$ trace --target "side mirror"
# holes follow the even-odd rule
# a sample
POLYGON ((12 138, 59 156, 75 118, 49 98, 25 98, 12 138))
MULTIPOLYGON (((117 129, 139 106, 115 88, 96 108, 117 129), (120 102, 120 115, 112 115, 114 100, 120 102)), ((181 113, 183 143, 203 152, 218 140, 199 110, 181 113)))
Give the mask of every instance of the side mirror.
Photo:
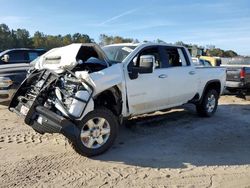
POLYGON ((136 56, 133 60, 133 67, 132 65, 129 69, 129 76, 131 79, 135 79, 138 78, 139 73, 142 74, 152 73, 154 69, 155 63, 155 57, 151 55, 142 55, 141 57, 140 55, 139 63, 139 67, 136 67, 136 64, 137 58, 136 56))
POLYGON ((155 62, 155 57, 151 55, 143 55, 141 56, 140 57, 140 69, 139 73, 152 73, 154 68, 155 62))
POLYGON ((5 54, 1 59, 3 62, 8 63, 9 61, 9 55, 7 54, 5 54))

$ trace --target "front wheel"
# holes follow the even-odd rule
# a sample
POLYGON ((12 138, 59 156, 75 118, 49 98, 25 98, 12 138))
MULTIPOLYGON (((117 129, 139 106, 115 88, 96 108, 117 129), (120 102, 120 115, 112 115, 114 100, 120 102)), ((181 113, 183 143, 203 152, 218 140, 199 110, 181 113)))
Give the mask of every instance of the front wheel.
POLYGON ((76 136, 76 140, 72 142, 72 146, 76 152, 80 154, 81 155, 89 157, 89 156, 93 156, 98 155, 108 150, 113 144, 117 135, 118 131, 118 123, 117 119, 113 113, 107 109, 105 108, 99 108, 87 114, 79 126, 80 131, 79 135, 76 136))
POLYGON ((210 117, 216 112, 218 104, 219 95, 217 91, 213 89, 207 91, 202 100, 201 103, 196 105, 196 109, 198 114, 199 115, 203 117, 210 117))

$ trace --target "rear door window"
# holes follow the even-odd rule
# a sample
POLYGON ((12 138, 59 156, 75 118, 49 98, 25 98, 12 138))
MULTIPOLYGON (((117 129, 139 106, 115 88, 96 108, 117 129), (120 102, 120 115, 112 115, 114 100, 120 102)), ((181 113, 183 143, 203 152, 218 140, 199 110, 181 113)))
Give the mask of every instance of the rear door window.
POLYGON ((168 47, 164 49, 165 57, 167 61, 168 67, 175 67, 188 66, 188 63, 185 57, 185 54, 184 54, 182 49, 180 48, 172 47, 168 47))

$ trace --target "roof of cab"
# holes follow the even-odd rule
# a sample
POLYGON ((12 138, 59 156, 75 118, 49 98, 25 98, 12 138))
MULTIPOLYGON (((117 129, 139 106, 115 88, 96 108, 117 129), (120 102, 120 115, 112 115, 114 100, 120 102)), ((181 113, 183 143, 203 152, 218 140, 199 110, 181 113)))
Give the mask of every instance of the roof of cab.
POLYGON ((147 42, 144 42, 140 43, 126 43, 112 44, 104 46, 104 47, 111 46, 146 46, 144 47, 149 46, 153 46, 151 45, 155 46, 156 45, 161 46, 165 46, 178 47, 182 47, 184 46, 169 44, 165 43, 161 43, 147 42))
POLYGON ((112 46, 137 46, 141 44, 142 43, 117 43, 119 44, 114 44, 106 45, 103 47, 112 46))

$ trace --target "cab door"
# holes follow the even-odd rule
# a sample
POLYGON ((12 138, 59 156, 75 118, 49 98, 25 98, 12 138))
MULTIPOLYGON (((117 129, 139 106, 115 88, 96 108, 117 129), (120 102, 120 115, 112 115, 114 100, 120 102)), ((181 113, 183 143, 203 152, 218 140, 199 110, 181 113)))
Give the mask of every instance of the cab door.
POLYGON ((167 83, 168 75, 167 77, 168 69, 164 65, 164 61, 162 57, 161 51, 159 46, 155 46, 153 47, 149 47, 144 49, 137 54, 134 58, 132 62, 128 65, 128 69, 132 66, 140 67, 136 61, 143 55, 147 55, 154 56, 155 62, 154 69, 152 73, 139 73, 138 77, 134 79, 129 76, 129 69, 125 72, 126 87, 127 91, 128 105, 130 114, 136 115, 150 112, 167 108, 168 104, 168 92, 170 88, 167 83))

